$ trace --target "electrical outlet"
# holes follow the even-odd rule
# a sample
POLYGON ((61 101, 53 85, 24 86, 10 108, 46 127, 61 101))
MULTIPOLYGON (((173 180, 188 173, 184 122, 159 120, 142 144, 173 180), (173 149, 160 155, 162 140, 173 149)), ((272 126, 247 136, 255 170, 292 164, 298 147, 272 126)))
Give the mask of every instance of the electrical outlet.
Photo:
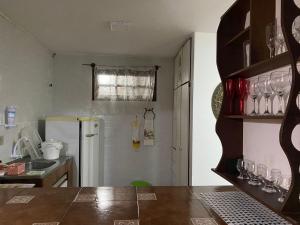
POLYGON ((0 136, 0 145, 3 145, 4 143, 4 136, 0 136))

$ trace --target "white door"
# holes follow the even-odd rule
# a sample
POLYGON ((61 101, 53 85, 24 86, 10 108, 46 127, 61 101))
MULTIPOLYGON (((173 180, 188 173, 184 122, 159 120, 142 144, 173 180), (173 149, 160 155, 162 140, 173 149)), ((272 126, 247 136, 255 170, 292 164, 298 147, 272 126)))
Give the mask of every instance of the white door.
POLYGON ((182 88, 180 87, 174 91, 174 114, 173 127, 174 129, 173 134, 173 138, 172 159, 172 177, 173 185, 178 186, 182 185, 180 180, 181 180, 180 176, 181 165, 180 161, 181 161, 180 157, 181 151, 180 152, 181 144, 181 102, 182 88))
POLYGON ((188 41, 187 41, 182 50, 182 60, 181 75, 182 73, 181 80, 181 84, 183 84, 189 81, 190 81, 191 65, 191 40, 190 40, 188 41))
POLYGON ((181 101, 180 108, 181 106, 180 113, 180 131, 181 129, 180 136, 180 184, 184 186, 188 185, 189 172, 189 144, 190 116, 190 90, 189 85, 188 83, 182 86, 181 87, 181 101))
POLYGON ((99 144, 100 140, 99 133, 100 135, 99 121, 82 121, 81 157, 81 186, 86 187, 97 187, 103 185, 103 156, 102 151, 99 144))

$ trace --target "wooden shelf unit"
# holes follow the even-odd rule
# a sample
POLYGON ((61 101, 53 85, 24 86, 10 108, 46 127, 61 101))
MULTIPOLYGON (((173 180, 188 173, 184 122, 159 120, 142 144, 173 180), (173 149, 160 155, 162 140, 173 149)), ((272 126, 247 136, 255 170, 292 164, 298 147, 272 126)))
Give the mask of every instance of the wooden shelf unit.
POLYGON ((300 9, 294 4, 294 0, 283 0, 281 4, 281 23, 288 51, 271 59, 269 56, 269 50, 266 45, 265 30, 266 25, 275 20, 275 0, 266 0, 262 1, 252 0, 237 0, 222 17, 219 26, 217 34, 217 63, 220 76, 224 88, 227 79, 245 78, 249 78, 284 66, 291 65, 293 72, 293 80, 290 95, 285 114, 284 116, 254 116, 226 115, 229 102, 225 92, 219 118, 216 125, 216 131, 221 141, 223 149, 222 157, 218 165, 214 171, 227 180, 276 212, 283 215, 294 215, 291 217, 300 223, 300 203, 299 199, 300 189, 300 175, 299 171, 300 159, 300 152, 292 145, 291 136, 293 130, 300 122, 300 111, 296 104, 296 99, 300 90, 300 75, 297 69, 296 63, 300 56, 300 44, 294 40, 291 28, 295 18, 300 14, 300 9), (268 123, 273 121, 282 124, 279 135, 279 141, 291 167, 292 175, 292 181, 290 189, 285 202, 281 204, 277 201, 277 194, 269 195, 262 192, 256 187, 252 187, 244 182, 238 180, 236 177, 238 173, 236 167, 237 159, 243 158, 243 124, 244 120, 250 120, 268 123), (250 59, 251 65, 245 69, 243 66, 243 42, 249 38, 250 44, 250 59), (244 22, 248 11, 250 11, 250 27, 244 30, 244 22))

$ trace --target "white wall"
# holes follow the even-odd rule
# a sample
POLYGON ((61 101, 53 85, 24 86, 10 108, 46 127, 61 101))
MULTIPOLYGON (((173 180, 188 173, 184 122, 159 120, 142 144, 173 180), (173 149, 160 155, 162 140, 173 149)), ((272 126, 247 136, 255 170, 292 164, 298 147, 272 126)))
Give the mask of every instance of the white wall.
POLYGON ((229 184, 224 180, 210 170, 216 167, 221 157, 222 149, 220 141, 215 131, 216 120, 214 117, 211 107, 211 100, 213 92, 217 85, 221 82, 219 76, 216 63, 216 34, 212 33, 205 33, 195 32, 193 38, 193 44, 194 48, 193 59, 193 72, 192 103, 193 107, 192 114, 193 127, 192 128, 192 185, 195 186, 218 185, 229 184))
POLYGON ((104 184, 108 186, 121 186, 128 185, 132 180, 139 179, 144 179, 149 181, 154 185, 171 185, 170 164, 170 150, 172 134, 173 80, 173 59, 156 59, 115 56, 62 55, 58 54, 55 59, 54 102, 54 110, 53 114, 57 114, 85 115, 94 114, 103 118, 105 123, 104 133, 105 137, 104 146, 105 151, 104 164, 105 169, 104 184), (111 102, 91 101, 91 84, 92 80, 90 67, 81 66, 84 63, 90 63, 92 62, 103 65, 158 65, 162 66, 158 75, 158 100, 154 105, 156 116, 155 124, 156 134, 156 143, 154 147, 141 147, 140 152, 134 152, 131 146, 131 123, 137 114, 141 120, 144 111, 145 103, 129 102, 111 102))
POLYGON ((0 135, 4 137, 4 145, 0 146, 0 159, 5 161, 10 160, 10 155, 12 147, 13 141, 17 139, 18 133, 21 128, 26 125, 30 125, 37 126, 38 119, 44 116, 51 109, 52 103, 52 90, 48 85, 52 80, 52 73, 53 63, 51 53, 38 42, 28 33, 21 30, 5 18, 0 15, 0 112, 2 113, 6 105, 13 105, 17 106, 17 128, 7 129, 0 127, 0 135))

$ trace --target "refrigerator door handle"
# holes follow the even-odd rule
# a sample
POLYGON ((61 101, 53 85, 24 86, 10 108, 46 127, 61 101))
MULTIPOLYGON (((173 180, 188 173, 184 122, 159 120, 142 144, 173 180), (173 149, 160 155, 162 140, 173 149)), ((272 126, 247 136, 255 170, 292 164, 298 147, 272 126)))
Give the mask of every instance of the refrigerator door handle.
POLYGON ((99 134, 86 134, 85 136, 88 138, 93 137, 99 134))

